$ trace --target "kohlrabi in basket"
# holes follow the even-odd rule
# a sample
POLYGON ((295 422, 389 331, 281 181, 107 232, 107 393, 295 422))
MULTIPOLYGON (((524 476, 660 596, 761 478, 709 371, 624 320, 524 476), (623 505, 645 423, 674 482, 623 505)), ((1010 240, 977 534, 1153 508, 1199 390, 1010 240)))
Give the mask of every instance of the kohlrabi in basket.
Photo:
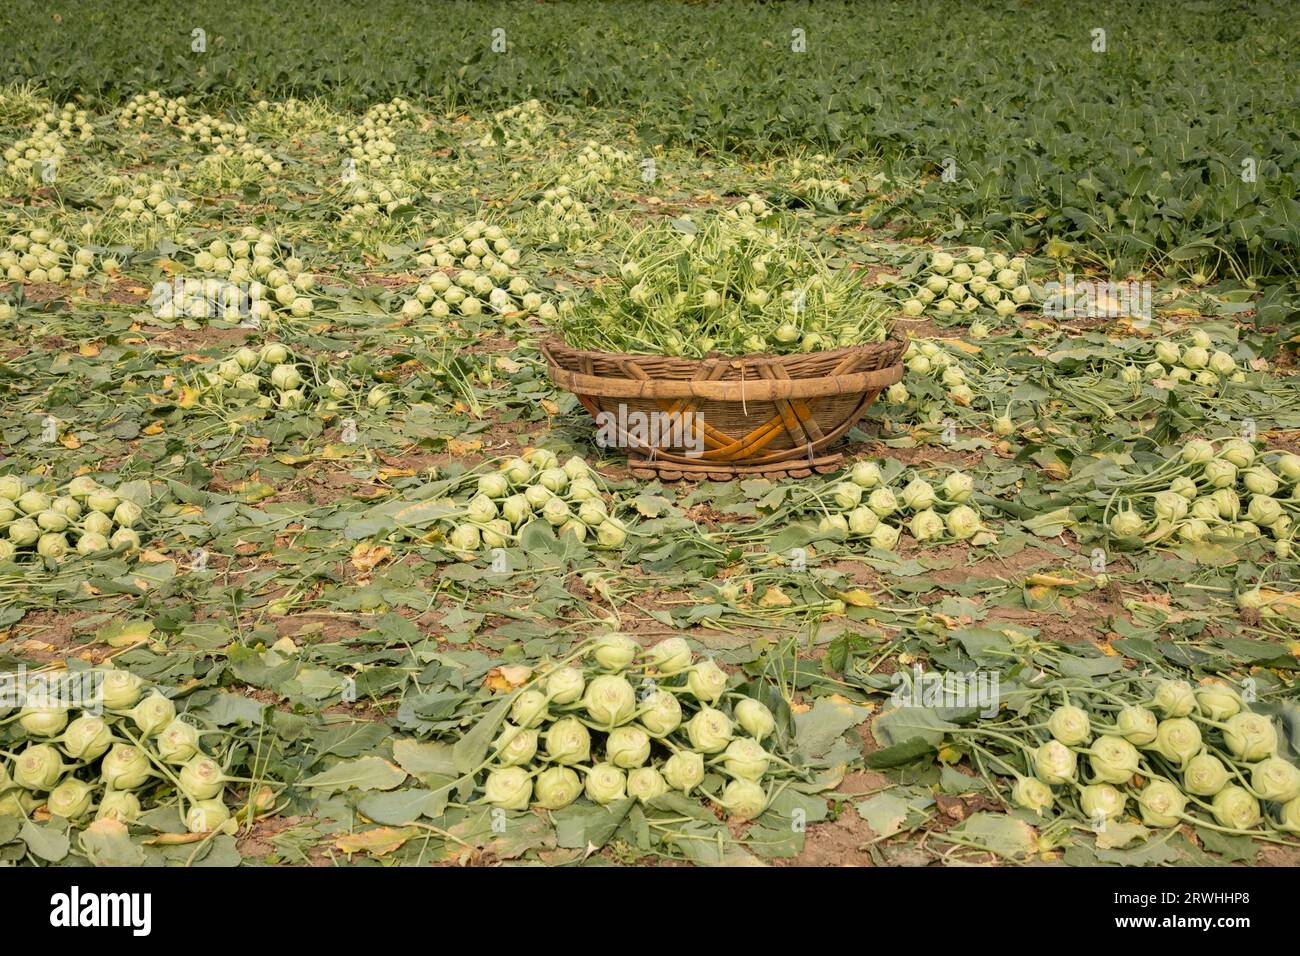
POLYGON ((572 347, 625 353, 699 357, 710 354, 799 353, 884 341, 890 332, 889 300, 864 285, 859 272, 834 266, 810 243, 790 227, 754 225, 714 216, 697 223, 686 217, 654 224, 634 236, 622 254, 618 275, 597 284, 569 313, 561 315, 556 328, 572 347))

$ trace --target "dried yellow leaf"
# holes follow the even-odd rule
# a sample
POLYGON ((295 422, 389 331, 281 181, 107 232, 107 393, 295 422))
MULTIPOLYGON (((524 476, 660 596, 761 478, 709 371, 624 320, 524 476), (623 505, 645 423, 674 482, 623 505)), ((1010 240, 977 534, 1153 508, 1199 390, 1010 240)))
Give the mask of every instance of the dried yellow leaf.
POLYGON ((448 451, 453 455, 458 457, 479 451, 482 447, 482 442, 478 440, 469 440, 453 438, 448 441, 447 446, 448 451))
POLYGON ((351 555, 351 563, 356 570, 363 572, 369 571, 388 558, 392 553, 391 549, 385 546, 375 546, 365 542, 359 542, 353 549, 351 555))
POLYGON ((873 595, 862 589, 853 589, 839 594, 839 598, 854 607, 862 607, 873 608, 877 606, 877 602, 873 595))
POLYGON ((375 856, 382 856, 397 850, 413 837, 420 833, 419 829, 412 827, 397 828, 387 827, 377 827, 372 829, 345 834, 337 839, 335 845, 341 852, 349 854, 365 852, 375 856))

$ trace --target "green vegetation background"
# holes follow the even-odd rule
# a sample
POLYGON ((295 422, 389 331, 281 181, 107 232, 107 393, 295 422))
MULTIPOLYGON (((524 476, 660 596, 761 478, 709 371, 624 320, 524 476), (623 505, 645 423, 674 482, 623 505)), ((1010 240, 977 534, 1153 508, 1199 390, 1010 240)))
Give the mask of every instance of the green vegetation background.
MULTIPOLYGON (((795 144, 881 161, 901 182, 921 177, 922 187, 901 192, 880 217, 932 234, 937 221, 951 238, 1002 239, 1018 247, 1042 246, 1054 238, 1110 271, 1192 264, 1211 275, 1295 280, 1299 246, 1300 20, 1288 2, 962 3, 873 3, 409 2, 398 0, 319 4, 214 0, 198 6, 99 0, 84 3, 14 0, 0 7, 1 81, 37 82, 57 98, 115 102, 150 88, 227 103, 262 97, 319 96, 353 107, 401 95, 447 106, 503 106, 534 95, 555 104, 635 113, 644 141, 692 145, 701 150, 763 154, 795 144), (190 50, 195 28, 206 31, 206 53, 190 50), (506 52, 491 50, 496 29, 505 30, 506 52), (945 183, 940 174, 951 157, 958 181, 945 183), (1097 52, 1097 29, 1105 30, 1105 52, 1097 52), (806 52, 792 51, 802 30, 806 52)), ((1281 299, 1268 297, 1259 316, 1266 322, 1283 319, 1281 299)))

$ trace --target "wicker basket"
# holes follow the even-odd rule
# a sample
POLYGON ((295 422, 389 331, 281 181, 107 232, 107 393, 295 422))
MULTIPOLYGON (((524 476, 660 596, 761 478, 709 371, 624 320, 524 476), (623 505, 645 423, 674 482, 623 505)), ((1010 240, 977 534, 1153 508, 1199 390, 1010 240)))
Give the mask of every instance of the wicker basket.
POLYGON ((746 474, 799 477, 838 469, 842 454, 826 450, 860 420, 881 390, 902 379, 901 357, 907 345, 907 337, 900 332, 886 342, 810 353, 694 359, 576 350, 553 338, 540 346, 555 384, 574 393, 594 417, 604 412, 614 424, 617 444, 627 449, 633 475, 673 480, 684 477, 725 479, 746 474), (703 439, 703 450, 672 442, 648 443, 623 427, 622 422, 644 420, 656 414, 659 422, 690 424, 703 439))

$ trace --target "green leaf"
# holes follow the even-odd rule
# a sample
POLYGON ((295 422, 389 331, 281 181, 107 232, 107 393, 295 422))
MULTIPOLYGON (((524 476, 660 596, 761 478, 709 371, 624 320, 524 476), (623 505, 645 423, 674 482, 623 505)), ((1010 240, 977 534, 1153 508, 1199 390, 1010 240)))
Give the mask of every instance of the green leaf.
POLYGON ((322 756, 353 757, 374 749, 391 735, 391 730, 384 722, 356 721, 352 723, 324 728, 313 734, 313 744, 322 756))
POLYGON ((57 863, 66 857, 70 848, 70 841, 66 833, 56 830, 50 825, 38 825, 29 820, 24 822, 19 834, 33 855, 48 862, 57 863))
POLYGON ((923 823, 928 816, 924 809, 933 804, 933 799, 891 792, 882 792, 855 804, 858 814, 878 837, 889 837, 905 829, 911 829, 923 823))
POLYGON ((513 703, 513 697, 507 696, 493 705, 453 747, 452 758, 456 772, 462 774, 473 772, 482 764, 513 703))
POLYGON ((127 825, 112 819, 100 819, 93 822, 79 836, 80 847, 92 864, 98 867, 128 867, 144 865, 146 857, 144 850, 131 841, 127 825))
POLYGON ((1145 842, 1150 834, 1150 830, 1141 824, 1118 821, 1108 821, 1103 829, 1096 834, 1095 840, 1096 846, 1100 849, 1119 849, 1137 841, 1145 842))
POLYGON ((799 752, 809 757, 817 757, 826 754, 841 735, 849 728, 867 719, 870 709, 824 697, 817 700, 809 711, 794 716, 796 746, 799 752))
POLYGON ((410 738, 400 738, 393 743, 394 758, 403 769, 415 776, 434 774, 446 776, 454 776, 459 772, 452 753, 452 745, 442 742, 423 742, 410 738))
POLYGON ((552 812, 551 817, 555 824, 557 845, 562 848, 581 849, 604 847, 628 814, 635 802, 634 798, 626 798, 604 806, 573 804, 559 811, 552 812))
POLYGON ((1207 851, 1221 855, 1227 863, 1240 861, 1252 865, 1256 863, 1260 848, 1249 836, 1241 835, 1225 834, 1209 828, 1197 826, 1195 830, 1198 837, 1207 851))
POLYGON ((1003 814, 978 811, 949 832, 977 845, 1004 856, 1022 858, 1035 851, 1037 844, 1035 829, 1024 822, 1003 814))
POLYGON ((919 737, 874 751, 865 755, 863 759, 865 766, 871 769, 888 769, 908 765, 936 751, 936 746, 919 737))
POLYGON ((433 791, 421 788, 396 790, 382 793, 369 793, 358 802, 358 810, 368 818, 376 823, 395 826, 402 826, 411 823, 423 815, 433 816, 441 813, 440 802, 433 791))
POLYGON ((391 790, 400 785, 407 777, 406 771, 380 757, 370 756, 352 760, 345 760, 302 781, 302 786, 322 790, 329 793, 347 790, 391 790))
POLYGON ((872 722, 872 733, 877 742, 887 747, 918 740, 936 748, 942 743, 947 731, 956 729, 957 725, 942 719, 933 708, 906 706, 882 711, 872 722))

